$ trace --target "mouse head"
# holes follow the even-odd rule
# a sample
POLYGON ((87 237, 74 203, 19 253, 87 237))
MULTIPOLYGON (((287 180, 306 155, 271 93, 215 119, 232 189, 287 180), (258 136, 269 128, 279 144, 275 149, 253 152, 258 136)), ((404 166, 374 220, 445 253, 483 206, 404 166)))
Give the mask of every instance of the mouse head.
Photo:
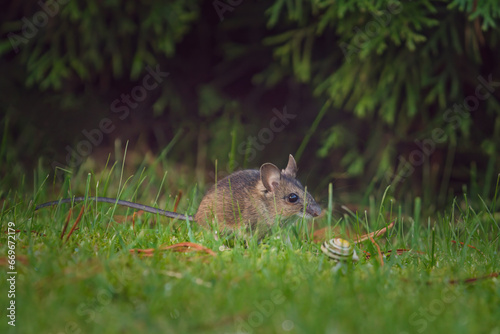
POLYGON ((280 171, 273 163, 266 163, 261 166, 260 171, 261 182, 264 187, 263 192, 265 197, 269 203, 269 211, 276 211, 284 217, 295 215, 303 216, 305 211, 306 217, 318 217, 321 213, 321 209, 312 196, 306 192, 304 188, 299 181, 295 178, 298 169, 295 160, 291 154, 286 169, 280 171))

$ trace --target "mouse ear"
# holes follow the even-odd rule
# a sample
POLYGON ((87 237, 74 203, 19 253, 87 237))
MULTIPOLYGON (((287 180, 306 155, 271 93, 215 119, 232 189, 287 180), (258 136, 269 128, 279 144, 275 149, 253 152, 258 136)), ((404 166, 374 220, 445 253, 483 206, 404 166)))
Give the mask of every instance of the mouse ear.
POLYGON ((289 158, 288 164, 286 168, 287 169, 282 170, 282 172, 283 174, 293 178, 295 178, 298 170, 296 162, 293 156, 290 153, 289 158))
POLYGON ((281 174, 279 168, 274 165, 275 164, 270 163, 266 163, 261 166, 260 170, 260 174, 261 180, 264 186, 269 192, 273 192, 274 190, 279 184, 281 180, 281 174))

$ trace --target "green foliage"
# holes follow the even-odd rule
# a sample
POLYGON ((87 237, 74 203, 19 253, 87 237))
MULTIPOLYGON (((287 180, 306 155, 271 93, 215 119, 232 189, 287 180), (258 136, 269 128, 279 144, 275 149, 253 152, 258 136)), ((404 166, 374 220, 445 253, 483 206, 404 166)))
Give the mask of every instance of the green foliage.
POLYGON ((175 53, 176 45, 190 29, 192 23, 199 16, 198 0, 160 2, 156 1, 146 3, 134 1, 93 1, 71 1, 51 8, 55 14, 49 17, 46 24, 37 27, 37 13, 45 13, 39 5, 34 7, 35 13, 24 12, 15 4, 11 4, 11 10, 5 9, 11 15, 3 25, 2 32, 6 35, 1 44, 0 55, 18 50, 19 61, 27 67, 26 85, 30 86, 37 85, 41 90, 52 89, 60 90, 68 80, 81 84, 100 82, 104 84, 114 78, 128 78, 132 80, 138 79, 145 66, 157 64, 164 57, 172 57, 175 53), (25 34, 25 22, 22 17, 30 22, 35 32, 31 34, 25 34))

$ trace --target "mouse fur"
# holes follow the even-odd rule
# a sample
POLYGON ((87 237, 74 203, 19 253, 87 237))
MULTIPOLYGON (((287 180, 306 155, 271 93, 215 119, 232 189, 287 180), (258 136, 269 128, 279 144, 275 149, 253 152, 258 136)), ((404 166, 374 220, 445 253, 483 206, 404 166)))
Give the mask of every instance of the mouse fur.
POLYGON ((242 228, 253 232, 257 231, 261 237, 270 231, 273 225, 277 224, 282 219, 296 215, 302 217, 318 217, 321 213, 321 208, 296 178, 297 166, 294 158, 290 154, 287 168, 281 171, 272 163, 264 163, 259 170, 244 170, 233 173, 216 183, 204 196, 194 217, 197 223, 204 225, 217 223, 230 230, 242 228))

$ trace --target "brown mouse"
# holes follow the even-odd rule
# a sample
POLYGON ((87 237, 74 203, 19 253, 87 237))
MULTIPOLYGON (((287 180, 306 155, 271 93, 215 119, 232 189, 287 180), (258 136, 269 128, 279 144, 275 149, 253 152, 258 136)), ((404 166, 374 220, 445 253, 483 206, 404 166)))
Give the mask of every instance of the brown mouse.
MULTIPOLYGON (((320 216, 321 208, 295 177, 298 169, 294 158, 290 154, 287 168, 281 171, 273 163, 264 163, 259 170, 244 170, 233 173, 216 183, 204 196, 195 215, 191 216, 163 210, 131 202, 102 197, 88 197, 87 200, 110 203, 125 206, 182 220, 193 220, 206 227, 218 223, 220 227, 231 231, 240 228, 254 232, 258 231, 258 236, 263 236, 269 232, 272 226, 280 222, 281 218, 287 218, 295 215, 308 218, 320 216)), ((76 197, 45 203, 38 206, 34 210, 61 203, 67 203, 85 201, 85 197, 76 197)))

